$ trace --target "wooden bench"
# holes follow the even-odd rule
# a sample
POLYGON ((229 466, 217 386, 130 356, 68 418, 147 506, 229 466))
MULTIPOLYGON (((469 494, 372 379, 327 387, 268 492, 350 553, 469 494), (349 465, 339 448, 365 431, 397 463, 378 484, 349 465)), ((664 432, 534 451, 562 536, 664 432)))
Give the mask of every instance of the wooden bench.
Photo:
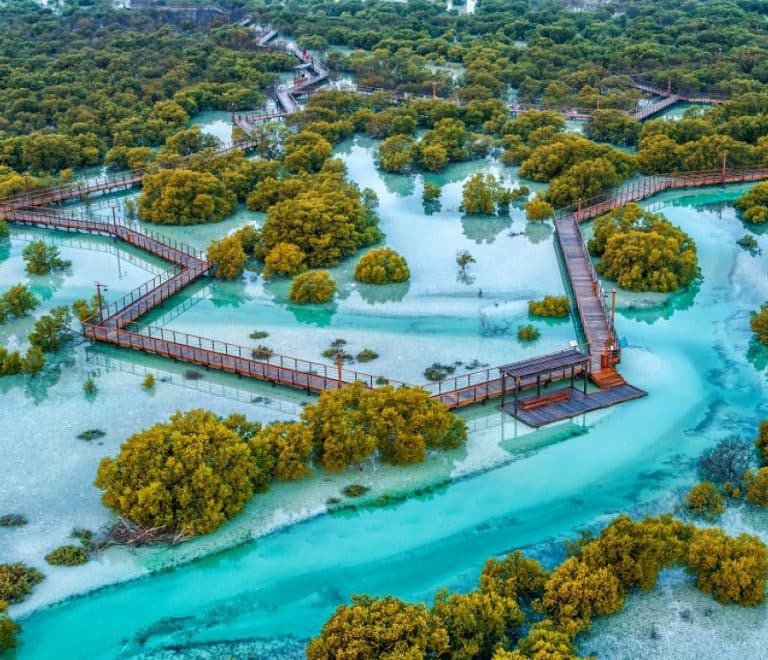
POLYGON ((544 396, 519 402, 519 407, 526 411, 531 410, 551 404, 565 401, 569 399, 571 395, 571 389, 564 389, 544 396))

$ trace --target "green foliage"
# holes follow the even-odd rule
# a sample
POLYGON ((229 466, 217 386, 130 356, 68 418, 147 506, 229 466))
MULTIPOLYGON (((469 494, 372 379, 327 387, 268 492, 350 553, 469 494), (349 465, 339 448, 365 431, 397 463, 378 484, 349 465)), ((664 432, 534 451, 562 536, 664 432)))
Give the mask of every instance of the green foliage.
POLYGON ((538 561, 526 557, 518 550, 508 554, 503 560, 493 559, 487 560, 483 568, 480 579, 480 589, 484 592, 493 592, 524 603, 529 604, 543 595, 549 573, 543 569, 538 561))
POLYGON ((522 342, 529 342, 534 341, 540 337, 540 331, 534 326, 530 324, 526 324, 519 327, 517 331, 517 335, 518 339, 522 342))
POLYGON ((305 265, 306 255, 299 247, 294 244, 286 242, 279 242, 269 252, 264 259, 265 267, 263 274, 265 279, 270 279, 273 275, 284 276, 296 275, 306 269, 305 265))
POLYGON ((359 484, 351 484, 342 488, 342 492, 345 496, 354 498, 362 496, 370 490, 370 488, 359 484))
POLYGON ((763 304, 758 312, 752 312, 750 316, 750 327, 756 338, 761 344, 768 345, 768 302, 763 304))
POLYGON ((245 440, 212 413, 202 410, 193 410, 186 413, 175 413, 167 423, 158 424, 127 439, 116 458, 105 458, 100 462, 95 483, 103 491, 102 500, 105 505, 144 528, 161 528, 186 535, 194 535, 212 531, 240 511, 251 496, 259 476, 253 456, 257 450, 254 444, 245 440))
POLYGON ((153 374, 149 373, 145 377, 142 382, 142 387, 146 390, 153 390, 156 380, 153 374))
POLYGON ((385 171, 400 174, 407 174, 412 170, 416 154, 415 141, 410 136, 404 135, 394 135, 385 139, 378 147, 376 153, 376 160, 379 167, 385 171))
POLYGON ((84 382, 82 387, 85 394, 88 395, 94 395, 97 391, 97 386, 93 378, 88 377, 84 382))
POLYGON ((589 249, 592 255, 602 257, 596 268, 599 273, 616 281, 620 287, 636 291, 658 291, 669 292, 689 285, 698 274, 696 247, 691 237, 660 215, 644 211, 638 204, 630 203, 595 220, 594 236, 589 242, 589 249))
POLYGON ((754 442, 754 444, 760 455, 761 463, 764 464, 768 463, 768 419, 761 421, 758 430, 758 435, 754 442))
POLYGON ((725 506, 723 498, 714 483, 708 481, 704 481, 693 486, 688 492, 686 496, 686 507, 694 516, 708 520, 715 520, 724 512, 725 506))
POLYGON ((365 348, 356 354, 355 359, 359 362, 368 362, 378 358, 379 354, 375 351, 369 348, 365 348))
POLYGON ((639 522, 632 521, 628 516, 619 516, 612 521, 600 534, 597 538, 586 543, 581 550, 580 558, 591 570, 606 569, 618 580, 622 594, 637 588, 647 591, 653 588, 661 571, 672 566, 683 562, 687 543, 692 533, 692 527, 669 516, 651 517, 639 522))
POLYGON ((558 296, 546 295, 542 300, 529 300, 528 305, 529 313, 533 316, 562 318, 568 316, 570 312, 570 303, 567 296, 558 296))
POLYGON ((11 604, 22 602, 31 592, 35 586, 44 580, 44 576, 40 571, 21 562, 17 562, 10 564, 6 563, 0 564, 0 601, 4 601, 11 604))
POLYGON ((485 174, 478 172, 469 179, 463 188, 460 210, 468 214, 482 214, 489 215, 495 212, 503 214, 508 212, 510 203, 515 200, 527 196, 529 190, 525 187, 514 191, 504 187, 498 179, 492 174, 485 174))
POLYGON ((88 429, 75 436, 79 439, 89 442, 93 440, 106 436, 106 432, 100 429, 88 429))
POLYGON ((12 620, 7 614, 7 604, 4 600, 0 600, 0 655, 16 646, 16 635, 21 631, 21 627, 12 620))
POLYGON ((448 652, 449 648, 448 634, 438 621, 424 605, 411 605, 392 597, 376 599, 365 596, 354 596, 351 605, 341 605, 326 623, 319 636, 312 640, 307 650, 308 660, 327 660, 331 658, 378 658, 382 660, 395 660, 399 658, 419 658, 438 657, 448 652))
POLYGON ((70 327, 72 319, 69 309, 65 306, 54 307, 48 314, 39 318, 36 322, 33 329, 28 338, 33 347, 37 348, 46 353, 58 351, 67 340, 71 338, 72 334, 70 327))
POLYGON ((341 389, 322 392, 317 404, 306 406, 301 417, 312 429, 316 461, 328 471, 340 471, 351 465, 360 464, 376 453, 383 462, 401 465, 423 461, 429 449, 452 449, 466 442, 466 424, 456 417, 441 403, 430 398, 428 392, 420 388, 395 388, 388 386, 369 390, 361 382, 341 389))
POLYGON ((322 303, 329 302, 334 296, 336 289, 336 284, 327 271, 311 271, 294 276, 292 280, 289 297, 292 302, 299 303, 322 303))
POLYGON ((294 173, 318 173, 324 164, 332 156, 332 144, 321 135, 312 131, 305 130, 287 137, 285 144, 285 150, 284 163, 287 170, 294 173))
POLYGON ((743 217, 747 222, 755 224, 762 224, 768 220, 768 182, 758 184, 739 198, 735 203, 735 207, 742 213, 743 217))
POLYGON ((252 351, 252 358, 259 360, 267 360, 275 353, 272 349, 265 345, 257 345, 252 351))
MULTIPOLYGON (((367 189, 362 191, 354 184, 344 180, 343 175, 333 172, 324 172, 318 175, 299 177, 282 181, 266 180, 257 192, 261 194, 271 191, 268 196, 258 201, 259 206, 267 204, 267 216, 263 226, 261 240, 263 248, 268 252, 281 243, 290 243, 298 247, 306 256, 306 262, 309 267, 328 266, 335 265, 343 258, 380 240, 382 235, 378 227, 378 218, 375 212, 378 200, 373 192, 367 189)), ((253 196, 249 196, 249 206, 255 203, 253 196)))
POLYGON ((253 339, 261 339, 265 338, 269 336, 269 332, 256 330, 249 334, 249 337, 253 339))
POLYGON ((554 210, 551 204, 550 204, 539 196, 537 196, 525 204, 526 217, 528 221, 538 222, 546 220, 550 218, 554 215, 554 210))
POLYGON ((435 362, 425 369, 424 374, 425 378, 430 381, 440 381, 445 379, 449 374, 453 374, 455 371, 456 365, 450 364, 443 364, 435 362))
POLYGON ((234 234, 211 242, 207 249, 208 260, 212 267, 213 276, 219 279, 231 280, 239 278, 243 273, 248 260, 248 256, 243 248, 241 239, 234 234))
POLYGON ((139 216, 144 220, 156 223, 187 225, 222 221, 234 211, 237 200, 236 195, 211 173, 180 169, 162 170, 152 174, 146 174, 143 179, 141 197, 139 201, 139 216))
POLYGON ((39 305, 39 300, 26 285, 18 284, 13 286, 7 291, 0 296, 0 324, 5 322, 12 317, 17 318, 28 315, 32 311, 39 305))
POLYGON ((448 634, 450 658, 466 660, 489 657, 497 647, 508 644, 526 618, 514 598, 506 597, 494 591, 473 591, 467 594, 450 594, 445 590, 441 590, 436 596, 432 611, 433 616, 437 619, 448 634))
POLYGON ((750 234, 746 234, 736 241, 737 245, 754 256, 760 253, 759 244, 756 238, 750 234))
POLYGON ((10 236, 10 229, 8 225, 4 219, 0 217, 0 241, 6 241, 10 236))
POLYGON ((299 422, 277 422, 266 426, 256 434, 252 441, 254 452, 257 456, 257 463, 264 474, 264 479, 273 477, 283 481, 297 480, 310 475, 312 471, 309 465, 313 447, 312 432, 308 426, 299 422), (269 465, 269 471, 263 470, 269 465))
POLYGON ((597 142, 607 142, 629 146, 637 143, 641 129, 641 123, 631 118, 627 112, 609 109, 595 111, 587 122, 584 131, 586 137, 597 142))
POLYGON ((69 545, 65 545, 57 548, 45 556, 45 559, 49 564, 59 566, 75 566, 87 563, 89 559, 89 553, 87 549, 81 546, 69 545))
POLYGON ((77 299, 72 304, 72 308, 78 320, 82 323, 94 316, 99 312, 99 294, 94 294, 90 302, 84 299, 77 299))
POLYGON ((5 514, 0 516, 0 527, 20 527, 26 525, 28 522, 27 518, 21 514, 5 514))
POLYGON ((471 253, 467 250, 461 250, 457 252, 456 258, 456 262, 462 273, 464 273, 469 265, 476 262, 476 260, 471 253))
POLYGON ((695 531, 688 547, 687 569, 696 576, 697 587, 705 593, 711 594, 721 603, 734 603, 744 606, 753 606, 761 603, 765 600, 766 577, 768 573, 768 553, 764 544, 757 538, 744 534, 735 538, 727 536, 722 530, 712 528, 695 531))
POLYGON ((426 181, 423 188, 422 197, 423 202, 427 203, 432 202, 439 200, 442 191, 441 187, 437 184, 430 182, 426 181))
POLYGON ((356 266, 354 276, 357 281, 379 285, 407 281, 410 276, 409 268, 404 258, 392 249, 384 247, 371 250, 360 259, 356 266))
POLYGON ((40 275, 47 274, 53 271, 63 270, 71 265, 71 262, 60 258, 60 253, 57 247, 47 244, 41 240, 36 240, 31 242, 23 249, 22 254, 26 264, 26 269, 29 273, 40 275))
POLYGON ((768 467, 762 467, 755 470, 753 469, 746 472, 743 477, 746 495, 746 500, 752 504, 765 508, 768 507, 768 467))
POLYGON ((545 586, 543 595, 540 600, 539 607, 558 627, 568 633, 573 634, 589 627, 592 618, 617 612, 623 608, 624 600, 619 580, 609 567, 592 568, 580 559, 573 557, 566 560, 555 569, 545 586))
POLYGON ((41 372, 45 365, 45 357, 43 351, 43 349, 37 346, 31 346, 21 360, 21 373, 28 375, 35 375, 41 372))

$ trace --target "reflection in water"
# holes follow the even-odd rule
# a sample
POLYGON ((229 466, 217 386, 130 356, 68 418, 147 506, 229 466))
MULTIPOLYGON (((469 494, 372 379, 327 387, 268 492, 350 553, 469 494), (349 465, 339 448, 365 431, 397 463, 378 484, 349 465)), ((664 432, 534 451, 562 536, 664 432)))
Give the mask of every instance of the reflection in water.
MULTIPOLYGON (((668 294, 647 294, 643 297, 637 296, 625 306, 617 310, 622 317, 644 322, 650 325, 661 319, 669 319, 678 311, 682 311, 691 308, 697 295, 700 290, 702 281, 699 277, 685 290, 678 293, 668 294)), ((631 292, 623 292, 622 296, 627 295, 631 292)))
POLYGON ((64 282, 65 272, 68 276, 72 274, 71 268, 68 268, 64 271, 52 272, 46 275, 35 276, 30 287, 34 293, 44 300, 50 300, 57 290, 61 288, 64 282))
POLYGON ((513 222, 512 218, 508 216, 462 215, 461 220, 462 228, 464 236, 478 244, 494 242, 499 233, 511 226, 513 222))
POLYGON ((4 395, 14 388, 23 386, 25 396, 37 406, 48 397, 48 390, 59 382, 64 368, 72 368, 75 364, 74 344, 69 344, 66 348, 55 354, 46 354, 46 364, 42 372, 34 376, 7 376, 0 378, 0 392, 4 395))
POLYGON ((333 317, 338 309, 336 303, 318 304, 299 304, 289 303, 284 307, 290 311, 298 322, 303 325, 311 325, 319 327, 326 327, 330 325, 333 317))
POLYGON ((753 338, 750 342, 747 354, 747 358, 757 371, 764 371, 768 366, 768 347, 762 344, 753 338))
POLYGON ((380 175, 387 191, 400 197, 408 197, 414 194, 416 187, 416 181, 415 177, 388 173, 382 171, 380 175))
POLYGON ((396 283, 385 285, 375 285, 358 283, 356 287, 361 296, 367 303, 372 304, 391 302, 399 302, 405 297, 410 287, 410 281, 400 283, 396 283))
POLYGON ((533 244, 544 242, 549 240, 553 233, 553 228, 549 223, 541 222, 527 222, 524 233, 527 239, 533 244))
POLYGON ((239 307, 249 301, 250 299, 246 292, 247 283, 242 280, 229 282, 213 281, 210 288, 211 292, 211 301, 214 306, 219 308, 224 307, 239 307))

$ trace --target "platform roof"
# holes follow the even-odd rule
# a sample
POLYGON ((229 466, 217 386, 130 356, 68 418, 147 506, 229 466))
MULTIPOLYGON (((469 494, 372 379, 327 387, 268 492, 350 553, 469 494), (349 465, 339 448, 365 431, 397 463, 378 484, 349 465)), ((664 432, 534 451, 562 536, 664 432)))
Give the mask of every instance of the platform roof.
POLYGON ((588 364, 590 360, 590 356, 576 349, 573 348, 501 366, 499 371, 506 376, 516 378, 526 378, 542 374, 548 374, 588 364))

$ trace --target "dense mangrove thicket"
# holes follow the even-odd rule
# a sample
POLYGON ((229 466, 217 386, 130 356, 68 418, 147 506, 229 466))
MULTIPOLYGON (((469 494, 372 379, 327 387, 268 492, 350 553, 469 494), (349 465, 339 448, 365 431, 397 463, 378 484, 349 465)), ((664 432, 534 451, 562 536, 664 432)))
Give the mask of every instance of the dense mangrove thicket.
POLYGON ((412 605, 391 597, 354 596, 351 604, 340 606, 308 648, 308 657, 317 660, 342 656, 352 648, 366 657, 422 657, 446 655, 453 657, 507 659, 544 658, 575 659, 577 635, 589 628, 594 618, 619 612, 634 592, 654 589, 661 571, 681 565, 694 577, 697 587, 722 602, 752 607, 764 601, 768 566, 768 551, 759 539, 743 534, 734 538, 715 528, 698 528, 669 516, 653 517, 637 521, 620 515, 594 538, 587 537, 570 546, 573 554, 550 572, 518 552, 486 562, 477 589, 462 595, 439 591, 432 606, 412 605))
POLYGON ((595 220, 593 237, 589 242, 590 253, 601 258, 596 267, 599 273, 615 281, 623 288, 638 291, 656 291, 669 292, 689 285, 699 273, 696 248, 692 238, 661 215, 644 211, 638 204, 630 203, 595 220))
POLYGON ((103 492, 102 503, 159 539, 189 536, 211 532, 239 512, 254 493, 266 491, 273 480, 289 481, 312 474, 311 463, 335 472, 375 457, 384 462, 400 465, 423 461, 428 451, 458 448, 466 439, 466 424, 422 389, 384 387, 371 390, 359 383, 341 389, 325 391, 317 403, 306 407, 300 421, 261 425, 234 414, 222 419, 206 410, 179 411, 167 421, 128 437, 116 457, 101 460, 95 483, 103 492))

